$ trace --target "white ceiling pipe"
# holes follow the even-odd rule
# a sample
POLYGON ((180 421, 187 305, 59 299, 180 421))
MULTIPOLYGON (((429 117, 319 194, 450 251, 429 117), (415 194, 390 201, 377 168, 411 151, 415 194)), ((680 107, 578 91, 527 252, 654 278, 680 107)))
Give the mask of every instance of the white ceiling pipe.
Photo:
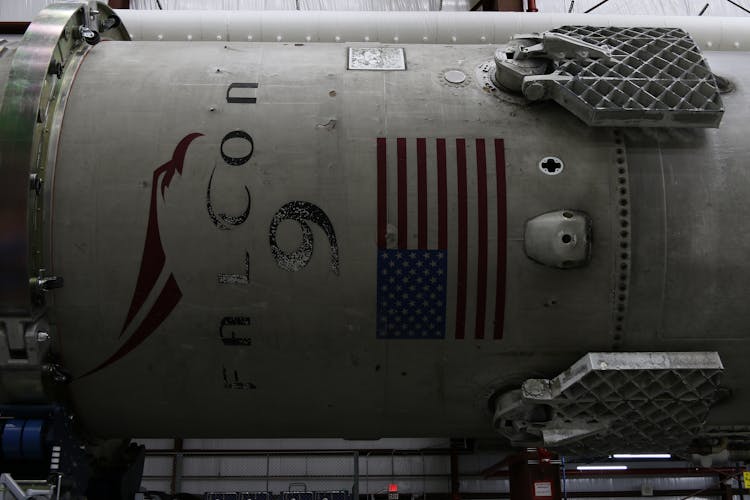
POLYGON ((504 44, 513 34, 543 31, 563 25, 680 27, 688 31, 703 50, 750 51, 750 18, 670 16, 638 16, 570 14, 462 12, 395 12, 297 11, 161 11, 117 10, 134 40, 192 41, 277 41, 303 43, 310 42, 337 42, 479 44, 504 44))

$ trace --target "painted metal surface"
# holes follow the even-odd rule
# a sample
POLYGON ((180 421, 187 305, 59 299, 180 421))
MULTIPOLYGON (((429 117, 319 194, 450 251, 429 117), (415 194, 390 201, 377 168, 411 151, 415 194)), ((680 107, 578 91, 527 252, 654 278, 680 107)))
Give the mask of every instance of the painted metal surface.
POLYGON ((27 30, 22 43, 16 50, 11 65, 0 111, 0 150, 2 154, 2 191, 0 195, 0 206, 3 216, 0 220, 0 232, 3 236, 2 241, 3 258, 0 265, 0 310, 5 314, 16 316, 32 316, 32 294, 28 282, 37 276, 41 267, 38 256, 39 248, 31 248, 39 239, 30 229, 30 220, 35 220, 34 226, 41 227, 41 223, 38 219, 41 201, 29 188, 29 176, 37 171, 36 159, 40 138, 39 124, 46 122, 47 109, 55 78, 49 71, 59 41, 74 23, 83 24, 83 7, 79 4, 55 6, 45 10, 33 27, 27 30))
POLYGON ((71 380, 65 387, 84 426, 102 436, 378 436, 493 435, 488 404, 494 394, 529 378, 552 377, 589 351, 718 351, 727 371, 727 388, 735 394, 709 413, 710 426, 745 426, 742 373, 749 340, 743 325, 750 270, 744 262, 748 178, 742 165, 749 152, 741 126, 749 111, 743 83, 749 76, 744 54, 711 54, 710 68, 735 83, 735 91, 723 96, 727 110, 721 130, 658 131, 591 129, 553 102, 535 106, 491 88, 481 76, 492 62, 495 46, 393 45, 405 49, 406 71, 349 71, 347 51, 339 44, 107 42, 91 48, 66 85, 66 107, 57 107, 51 119, 59 131, 49 160, 46 270, 66 278, 66 286, 53 292, 51 339, 71 380), (534 262, 523 252, 526 221, 560 209, 585 213, 591 218, 591 262, 577 269, 557 269, 534 262), (385 255, 420 261, 435 270, 422 275, 418 262, 393 265, 393 284, 385 255), (398 335, 389 325, 405 325, 420 338, 398 335), (458 85, 445 79, 451 70, 468 76, 458 85), (549 159, 565 166, 548 176, 549 159))
POLYGON ((100 29, 108 39, 127 39, 127 34, 112 11, 105 5, 99 5, 98 11, 90 11, 88 5, 79 2, 53 6, 39 14, 38 19, 19 42, 4 43, 0 50, 5 62, 0 78, 3 100, 0 110, 0 128, 4 131, 0 143, 0 170, 3 174, 2 197, 0 204, 3 258, 0 264, 0 361, 4 368, 0 373, 0 397, 5 401, 32 403, 46 402, 43 378, 54 373, 54 378, 67 377, 53 364, 48 364, 49 326, 45 318, 49 291, 65 284, 62 277, 49 275, 44 267, 44 256, 49 254, 49 238, 45 238, 48 227, 51 191, 47 179, 52 177, 59 129, 69 87, 86 52, 87 44, 101 36, 92 29, 100 29))
POLYGON ((640 27, 645 26, 682 28, 690 34, 702 50, 745 51, 750 49, 750 18, 730 17, 600 15, 590 14, 563 14, 492 12, 359 12, 334 11, 300 12, 276 11, 142 11, 132 10, 117 10, 135 40, 168 41, 258 41, 307 43, 312 42, 345 43, 352 42, 467 44, 505 44, 515 34, 547 31, 565 25, 640 27))
MULTIPOLYGON (((3 100, 0 109, 0 153, 3 182, 0 193, 0 230, 3 236, 0 242, 4 257, 0 263, 0 315, 31 318, 37 315, 44 303, 43 292, 63 284, 59 278, 45 276, 42 262, 44 214, 44 200, 43 183, 45 178, 50 130, 55 112, 61 101, 63 66, 74 71, 80 55, 75 53, 82 43, 80 32, 94 22, 89 17, 88 7, 81 3, 56 4, 42 11, 14 50, 7 76, 3 83, 3 100)), ((101 16, 115 16, 106 5, 100 5, 101 16)), ((110 32, 111 36, 125 38, 126 33, 121 28, 110 32)))
MULTIPOLYGON (((395 435, 493 432, 487 424, 487 397, 519 369, 541 370, 553 359, 566 360, 582 331, 599 350, 612 348, 614 202, 609 194, 616 184, 615 143, 611 132, 587 130, 563 110, 523 108, 502 101, 476 85, 454 87, 440 75, 449 66, 468 74, 493 55, 486 47, 448 49, 429 46, 405 46, 407 71, 349 71, 346 52, 335 45, 264 45, 209 43, 192 46, 109 42, 92 48, 73 84, 63 124, 55 176, 52 268, 68 277, 67 286, 54 294, 64 363, 75 379, 70 386, 81 415, 97 433, 159 434, 166 427, 186 435, 211 431, 195 426, 219 406, 234 414, 251 408, 274 408, 253 418, 252 435, 395 435), (445 304, 430 303, 446 324, 444 339, 390 339, 377 334, 379 240, 384 250, 445 248, 447 281, 445 304), (522 251, 525 220, 558 207, 574 207, 591 214, 595 233, 592 264, 571 274, 534 264, 522 251), (142 422, 125 417, 127 402, 114 398, 103 405, 100 392, 117 386, 158 411, 142 422), (241 82, 258 82, 250 91, 256 102, 227 102, 227 87, 241 82), (558 176, 543 175, 537 164, 546 156, 565 158, 566 170, 558 176), (577 327, 550 338, 549 327, 562 321, 577 327), (75 125, 96 118, 103 124, 81 135, 75 125), (556 350, 535 355, 534 335, 556 350), (131 83, 112 95, 113 82, 126 76, 131 83), (174 416, 196 412, 203 416, 175 420, 174 416), (379 206, 378 194, 387 192, 388 203, 379 206), (506 203, 505 213, 495 210, 501 197, 506 203), (220 214, 233 223, 216 226, 220 214), (539 314, 540 320, 529 325, 527 316, 539 314), (306 408, 302 423, 293 415, 306 408), (505 170, 495 169, 501 153, 505 170), (106 106, 105 118, 95 113, 106 106)), ((219 431, 230 436, 250 433, 243 423, 228 421, 219 431)))

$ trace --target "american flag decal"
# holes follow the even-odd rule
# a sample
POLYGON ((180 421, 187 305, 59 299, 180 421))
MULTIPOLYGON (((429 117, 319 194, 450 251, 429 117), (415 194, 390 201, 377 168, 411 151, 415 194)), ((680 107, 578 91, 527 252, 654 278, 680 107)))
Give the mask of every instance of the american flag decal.
POLYGON ((377 337, 385 339, 502 338, 504 318, 506 250, 506 189, 504 144, 502 139, 377 138, 377 337))

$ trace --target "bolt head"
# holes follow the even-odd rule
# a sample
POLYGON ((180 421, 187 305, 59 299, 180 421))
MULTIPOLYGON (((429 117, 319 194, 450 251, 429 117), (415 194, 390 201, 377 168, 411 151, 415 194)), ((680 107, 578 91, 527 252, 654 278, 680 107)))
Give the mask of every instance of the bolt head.
POLYGON ((30 174, 30 179, 29 177, 30 184, 29 188, 38 194, 40 193, 42 188, 43 182, 42 178, 37 174, 30 174))
POLYGON ((536 82, 531 84, 524 88, 523 92, 526 97, 530 100, 535 101, 544 98, 546 91, 545 86, 540 83, 536 82))

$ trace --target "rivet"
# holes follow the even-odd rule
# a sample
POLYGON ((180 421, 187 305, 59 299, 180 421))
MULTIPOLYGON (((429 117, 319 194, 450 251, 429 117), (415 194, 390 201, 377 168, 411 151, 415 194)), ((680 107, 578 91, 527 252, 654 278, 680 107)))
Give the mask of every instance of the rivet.
POLYGON ((42 178, 36 173, 32 173, 30 176, 30 189, 38 195, 41 191, 42 186, 43 182, 42 178))

